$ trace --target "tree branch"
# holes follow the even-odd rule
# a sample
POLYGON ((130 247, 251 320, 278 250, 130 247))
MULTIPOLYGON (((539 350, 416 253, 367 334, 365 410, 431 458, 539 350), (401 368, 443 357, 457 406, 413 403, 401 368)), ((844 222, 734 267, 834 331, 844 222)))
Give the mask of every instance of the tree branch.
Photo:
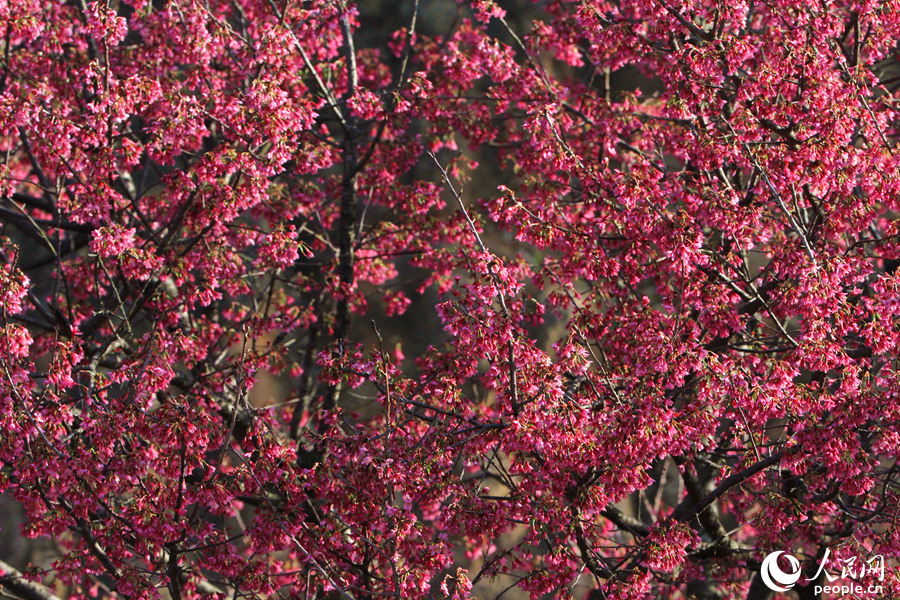
POLYGON ((683 523, 687 523, 708 509, 717 500, 723 496, 732 488, 742 483, 751 477, 771 466, 778 463, 788 451, 782 450, 722 480, 718 487, 710 492, 700 502, 694 503, 689 496, 679 504, 672 513, 672 518, 683 523))
POLYGON ((0 580, 0 586, 21 597, 26 600, 60 600, 60 598, 43 585, 25 579, 23 574, 12 566, 1 560, 0 561, 0 580))

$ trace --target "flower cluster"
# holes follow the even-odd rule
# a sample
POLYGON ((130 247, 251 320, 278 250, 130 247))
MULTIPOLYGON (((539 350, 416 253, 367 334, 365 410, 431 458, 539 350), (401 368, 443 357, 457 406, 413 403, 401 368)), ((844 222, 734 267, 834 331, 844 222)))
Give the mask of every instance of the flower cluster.
MULTIPOLYGON (((455 18, 435 25, 440 3, 395 3, 404 27, 385 32, 361 2, 261 0, 0 1, 4 64, 0 86, 0 487, 24 510, 23 536, 55 538, 51 560, 0 577, 4 592, 86 598, 483 598, 507 596, 637 598, 748 597, 764 554, 779 548, 805 557, 881 555, 892 568, 900 558, 898 445, 900 441, 900 177, 897 53, 898 2, 686 0, 496 2, 446 0, 455 18)), ((895 576, 884 580, 885 596, 900 594, 895 576)))

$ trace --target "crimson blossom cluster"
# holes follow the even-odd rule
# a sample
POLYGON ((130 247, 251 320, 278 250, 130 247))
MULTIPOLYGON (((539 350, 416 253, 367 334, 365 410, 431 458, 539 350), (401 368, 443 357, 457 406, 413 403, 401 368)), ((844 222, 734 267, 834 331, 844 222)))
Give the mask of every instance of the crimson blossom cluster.
POLYGON ((0 18, 0 490, 24 510, 23 524, 1 523, 2 535, 35 538, 45 549, 32 560, 0 556, 0 588, 25 600, 294 598, 328 600, 515 598, 765 600, 775 595, 766 555, 786 551, 802 569, 790 595, 819 599, 823 586, 882 586, 884 597, 899 593, 900 443, 900 159, 898 155, 898 0, 402 0, 376 19, 349 0, 2 0, 0 18), (883 571, 841 567, 882 559, 883 571))

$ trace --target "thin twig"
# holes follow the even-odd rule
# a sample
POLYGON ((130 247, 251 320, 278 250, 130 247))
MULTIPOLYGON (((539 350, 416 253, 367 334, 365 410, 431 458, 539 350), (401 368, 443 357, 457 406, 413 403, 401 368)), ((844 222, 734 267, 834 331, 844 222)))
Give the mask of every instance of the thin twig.
MULTIPOLYGON (((481 251, 487 255, 488 251, 478 231, 475 223, 469 214, 462 200, 460 193, 453 185, 446 170, 430 150, 428 154, 440 171, 444 180, 452 193, 474 236, 481 251)), ((509 364, 509 371, 511 400, 514 416, 518 416, 519 408, 517 370, 514 349, 514 340, 511 336, 507 346, 507 356, 509 364)), ((510 314, 499 281, 492 264, 488 264, 487 268, 497 293, 498 298, 506 323, 510 324, 510 314)))

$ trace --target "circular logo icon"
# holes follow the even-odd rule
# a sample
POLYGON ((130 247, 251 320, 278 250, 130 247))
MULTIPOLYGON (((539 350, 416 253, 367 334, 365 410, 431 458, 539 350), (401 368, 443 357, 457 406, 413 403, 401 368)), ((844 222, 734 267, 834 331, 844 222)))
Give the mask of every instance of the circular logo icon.
POLYGON ((768 554, 761 565, 761 576, 766 586, 770 589, 777 592, 785 592, 792 588, 801 576, 801 569, 799 560, 792 555, 786 554, 782 551, 779 551, 768 554), (778 565, 777 561, 778 557, 784 554, 790 565, 791 572, 787 573, 783 572, 778 565))

